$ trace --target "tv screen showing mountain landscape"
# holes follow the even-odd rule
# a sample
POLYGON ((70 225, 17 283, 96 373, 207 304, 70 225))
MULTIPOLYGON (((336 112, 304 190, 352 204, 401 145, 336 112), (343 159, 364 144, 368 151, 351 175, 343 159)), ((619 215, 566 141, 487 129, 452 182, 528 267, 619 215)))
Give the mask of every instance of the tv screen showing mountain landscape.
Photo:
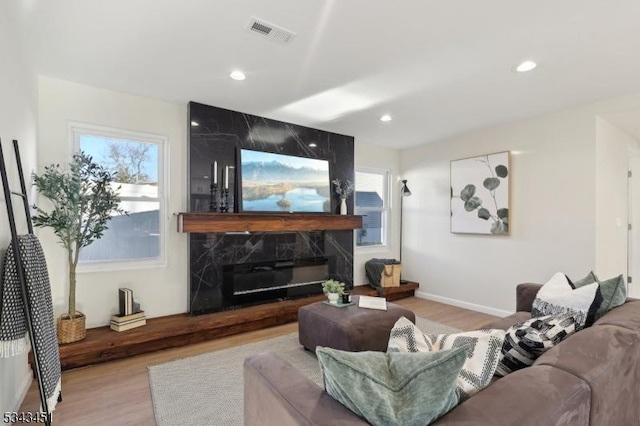
POLYGON ((328 161, 287 155, 241 149, 241 199, 243 211, 282 212, 330 212, 330 192, 329 169, 328 161))

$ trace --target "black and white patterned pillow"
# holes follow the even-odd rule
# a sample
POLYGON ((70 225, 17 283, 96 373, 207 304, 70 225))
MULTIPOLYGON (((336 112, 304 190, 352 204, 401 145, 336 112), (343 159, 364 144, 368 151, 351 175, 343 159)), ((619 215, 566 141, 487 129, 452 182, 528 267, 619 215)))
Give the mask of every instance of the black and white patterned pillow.
POLYGON ((495 329, 486 329, 452 334, 432 335, 425 335, 408 319, 401 317, 394 326, 390 334, 387 352, 430 352, 465 347, 467 358, 458 376, 456 383, 456 393, 460 402, 465 400, 485 387, 489 385, 499 361, 506 331, 495 329))
POLYGON ((549 315, 528 320, 522 323, 516 324, 507 330, 502 349, 502 356, 496 370, 496 375, 505 376, 512 372, 532 365, 537 358, 549 349, 577 331, 576 316, 564 314, 562 315, 549 315))
POLYGON ((431 343, 426 340, 425 336, 419 328, 412 322, 403 316, 395 323, 390 333, 390 336, 388 344, 387 353, 394 352, 429 352, 434 350, 431 343))
POLYGON ((571 282, 565 274, 558 272, 546 283, 541 287, 534 300, 531 313, 532 318, 548 315, 561 315, 568 314, 575 317, 578 330, 592 325, 595 320, 596 314, 603 300, 599 286, 597 282, 577 288, 571 282))

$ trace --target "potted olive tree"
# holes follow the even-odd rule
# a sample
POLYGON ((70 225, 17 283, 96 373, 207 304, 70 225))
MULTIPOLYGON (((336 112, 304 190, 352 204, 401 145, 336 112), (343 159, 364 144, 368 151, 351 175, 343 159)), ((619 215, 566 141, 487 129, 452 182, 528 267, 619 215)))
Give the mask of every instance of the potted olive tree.
POLYGON ((108 222, 115 213, 126 214, 119 206, 120 200, 117 193, 119 187, 113 187, 114 175, 104 167, 94 162, 92 157, 82 152, 73 156, 67 170, 58 164, 47 166, 42 175, 33 174, 34 184, 40 194, 50 201, 51 208, 47 210, 35 206, 37 213, 33 218, 34 226, 51 228, 62 246, 66 249, 69 271, 69 292, 68 313, 61 316, 57 322, 58 338, 60 343, 68 343, 81 340, 86 336, 86 323, 84 314, 76 310, 76 269, 81 249, 102 237, 108 222))

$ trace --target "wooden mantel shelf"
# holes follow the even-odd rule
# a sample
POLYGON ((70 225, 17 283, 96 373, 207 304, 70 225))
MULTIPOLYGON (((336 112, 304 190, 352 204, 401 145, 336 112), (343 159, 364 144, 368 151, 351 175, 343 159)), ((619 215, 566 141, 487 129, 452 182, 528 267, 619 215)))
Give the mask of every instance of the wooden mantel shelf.
POLYGON ((362 216, 356 215, 341 215, 322 213, 270 213, 266 214, 248 213, 178 213, 178 232, 193 233, 240 232, 275 232, 298 231, 331 230, 350 230, 362 228, 362 216))

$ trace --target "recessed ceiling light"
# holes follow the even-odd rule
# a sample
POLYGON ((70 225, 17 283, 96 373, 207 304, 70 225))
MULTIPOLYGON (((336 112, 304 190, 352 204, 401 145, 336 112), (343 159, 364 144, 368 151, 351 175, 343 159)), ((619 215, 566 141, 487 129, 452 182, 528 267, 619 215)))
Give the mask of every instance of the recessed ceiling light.
POLYGON ((392 117, 390 115, 386 114, 378 118, 381 120, 379 121, 387 122, 392 120, 392 117))
POLYGON ((312 142, 313 143, 309 143, 308 146, 312 148, 318 147, 317 146, 317 144, 312 142))
POLYGON ((524 61, 514 69, 518 72, 525 72, 533 70, 537 65, 535 62, 531 61, 524 61))
POLYGON ((232 79, 240 81, 245 80, 246 76, 242 71, 236 70, 231 73, 230 76, 232 79))
POLYGON ((195 127, 199 126, 199 123, 195 121, 191 121, 191 126, 195 127))

